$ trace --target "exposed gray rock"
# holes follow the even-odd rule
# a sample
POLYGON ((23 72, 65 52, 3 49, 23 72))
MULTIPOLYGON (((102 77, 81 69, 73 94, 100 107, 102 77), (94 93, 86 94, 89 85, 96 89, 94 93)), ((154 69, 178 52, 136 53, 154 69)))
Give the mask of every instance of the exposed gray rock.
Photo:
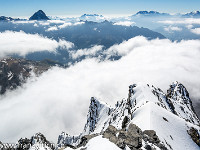
POLYGON ((187 131, 188 133, 191 137, 194 142, 199 146, 200 146, 200 136, 197 129, 196 129, 192 127, 187 131))
POLYGON ((149 137, 148 140, 150 143, 159 143, 160 141, 157 135, 156 136, 156 132, 153 130, 146 130, 142 133, 145 134, 149 137))
POLYGON ((142 141, 143 139, 145 143, 144 147, 149 150, 154 150, 154 148, 156 146, 160 148, 162 150, 167 150, 167 149, 160 141, 154 130, 145 130, 143 133, 142 131, 139 127, 134 124, 130 123, 128 127, 125 129, 117 130, 114 126, 110 125, 103 133, 103 138, 107 138, 110 142, 112 142, 118 146, 119 148, 123 149, 127 146, 132 150, 136 150, 141 148, 142 146, 142 141), (152 147, 148 144, 151 143, 154 147, 152 147))
POLYGON ((132 150, 136 148, 140 148, 142 145, 142 132, 140 128, 133 124, 130 124, 127 131, 124 129, 118 130, 113 126, 111 125, 107 128, 103 134, 103 137, 108 139, 112 142, 114 143, 119 147, 123 149, 127 146, 132 150))
POLYGON ((128 129, 127 133, 134 136, 135 135, 142 137, 142 131, 139 127, 134 124, 130 124, 128 128, 128 129))

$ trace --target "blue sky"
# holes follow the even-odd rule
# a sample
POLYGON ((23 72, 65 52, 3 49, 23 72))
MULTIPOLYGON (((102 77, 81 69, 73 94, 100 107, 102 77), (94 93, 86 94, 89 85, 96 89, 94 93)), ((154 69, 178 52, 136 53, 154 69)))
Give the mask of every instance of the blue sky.
POLYGON ((182 13, 197 10, 199 10, 200 0, 0 0, 0 15, 11 16, 15 17, 16 16, 29 16, 33 14, 37 10, 41 9, 45 11, 47 15, 69 16, 76 15, 80 15, 86 13, 96 13, 106 15, 120 15, 133 14, 140 10, 156 10, 162 12, 176 13, 178 12, 182 13))

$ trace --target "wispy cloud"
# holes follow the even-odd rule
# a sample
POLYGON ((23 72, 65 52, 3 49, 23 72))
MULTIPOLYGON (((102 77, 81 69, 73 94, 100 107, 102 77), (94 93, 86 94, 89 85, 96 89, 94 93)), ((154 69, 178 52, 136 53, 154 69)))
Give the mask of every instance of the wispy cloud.
POLYGON ((97 55, 97 53, 103 50, 103 46, 99 45, 96 45, 90 48, 80 49, 76 51, 70 51, 70 54, 73 59, 76 59, 82 56, 85 56, 92 57, 97 55))
POLYGON ((50 27, 45 31, 54 31, 58 30, 58 27, 56 26, 52 26, 50 27))

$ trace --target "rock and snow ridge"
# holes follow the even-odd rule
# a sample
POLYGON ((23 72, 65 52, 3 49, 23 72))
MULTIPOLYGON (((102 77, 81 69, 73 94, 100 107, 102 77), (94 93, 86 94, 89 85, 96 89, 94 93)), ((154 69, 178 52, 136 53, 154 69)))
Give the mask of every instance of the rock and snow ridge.
MULTIPOLYGON (((59 137, 58 145, 63 146, 70 146, 75 149, 76 148, 88 148, 96 142, 98 141, 93 140, 89 139, 99 139, 101 142, 102 135, 120 147, 121 143, 116 141, 122 140, 119 135, 111 136, 104 136, 105 134, 110 128, 113 129, 111 133, 116 132, 116 134, 121 134, 129 136, 128 133, 123 133, 126 131, 134 124, 138 126, 141 130, 141 137, 142 144, 140 148, 144 149, 148 147, 157 149, 192 150, 199 150, 199 135, 200 129, 199 124, 199 120, 193 108, 191 99, 189 98, 189 94, 186 88, 182 84, 178 82, 174 82, 170 87, 166 94, 160 89, 153 86, 140 84, 134 84, 129 87, 129 91, 128 98, 124 99, 120 102, 117 102, 116 107, 112 108, 107 104, 97 100, 96 98, 92 97, 87 118, 87 122, 83 131, 79 136, 70 136, 64 133, 62 133, 59 137), (145 140, 146 133, 149 133, 150 131, 156 135, 159 139, 160 143, 149 142, 153 140, 145 140), (85 140, 86 144, 82 144, 85 140)), ((138 149, 135 147, 128 147, 131 149, 138 149)), ((128 146, 131 146, 128 144, 122 146, 128 146)))
POLYGON ((94 97, 91 98, 91 100, 87 117, 87 121, 82 133, 77 136, 71 136, 64 132, 58 137, 58 142, 56 148, 51 145, 41 133, 37 134, 30 139, 20 139, 18 143, 26 146, 27 144, 31 145, 30 150, 56 149, 69 150, 75 149, 80 150, 121 150, 119 149, 128 150, 134 150, 138 149, 143 150, 147 149, 164 150, 200 150, 200 131, 199 120, 193 109, 192 102, 189 96, 189 93, 185 87, 179 82, 175 82, 171 84, 169 89, 166 95, 161 89, 145 84, 134 84, 129 86, 128 98, 121 101, 118 101, 114 108, 94 97))

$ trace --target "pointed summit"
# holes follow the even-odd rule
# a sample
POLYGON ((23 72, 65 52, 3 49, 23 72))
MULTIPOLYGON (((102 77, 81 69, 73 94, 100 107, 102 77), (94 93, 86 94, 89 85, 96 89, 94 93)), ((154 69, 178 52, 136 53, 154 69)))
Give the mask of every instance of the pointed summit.
POLYGON ((167 91, 167 99, 171 101, 174 108, 174 110, 178 116, 194 124, 198 125, 200 122, 198 116, 197 116, 193 107, 192 102, 189 96, 189 92, 187 90, 184 85, 176 81, 171 84, 169 89, 167 91))
POLYGON ((34 15, 30 17, 29 20, 50 20, 42 10, 41 10, 37 11, 37 12, 33 14, 34 15))
POLYGON ((108 117, 111 110, 110 106, 109 106, 105 103, 98 100, 94 97, 92 97, 90 101, 90 104, 88 113, 87 118, 87 122, 84 129, 83 133, 85 134, 89 134, 95 131, 96 127, 103 126, 103 125, 98 122, 100 119, 104 119, 108 117))

